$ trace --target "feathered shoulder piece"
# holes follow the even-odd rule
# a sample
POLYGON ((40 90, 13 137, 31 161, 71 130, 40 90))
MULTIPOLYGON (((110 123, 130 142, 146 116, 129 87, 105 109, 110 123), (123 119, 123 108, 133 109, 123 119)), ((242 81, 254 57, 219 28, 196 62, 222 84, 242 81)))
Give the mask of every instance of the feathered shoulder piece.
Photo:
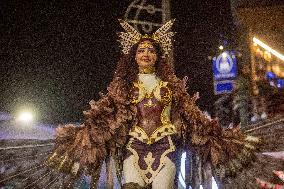
POLYGON ((110 153, 114 153, 116 146, 122 146, 126 143, 129 130, 128 123, 132 120, 134 113, 134 109, 131 109, 130 104, 127 100, 127 93, 122 89, 123 85, 123 80, 117 76, 109 85, 107 94, 101 94, 101 98, 97 101, 92 100, 90 103, 90 109, 83 112, 86 119, 79 127, 71 124, 62 126, 57 128, 56 137, 56 143, 54 152, 48 160, 48 164, 53 167, 57 167, 61 170, 77 175, 84 170, 89 170, 93 167, 97 168, 96 171, 100 171, 99 168, 110 153))
POLYGON ((161 45, 162 48, 165 55, 169 54, 172 48, 172 37, 173 37, 175 33, 170 31, 171 28, 175 20, 171 20, 166 23, 162 26, 155 32, 152 34, 147 34, 143 35, 141 34, 127 22, 123 20, 118 20, 120 21, 120 25, 124 28, 125 32, 120 32, 118 33, 119 39, 120 37, 119 42, 120 42, 122 47, 122 51, 124 54, 128 54, 132 46, 136 44, 143 38, 150 38, 154 40, 161 45))

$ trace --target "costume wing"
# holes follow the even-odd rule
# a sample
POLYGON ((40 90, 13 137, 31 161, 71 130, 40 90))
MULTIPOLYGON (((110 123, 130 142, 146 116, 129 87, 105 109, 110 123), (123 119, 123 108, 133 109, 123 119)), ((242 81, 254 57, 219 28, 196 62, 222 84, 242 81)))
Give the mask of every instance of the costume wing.
POLYGON ((115 78, 110 84, 108 88, 108 93, 105 95, 101 95, 101 99, 97 101, 90 101, 91 109, 84 112, 86 119, 84 123, 79 127, 75 127, 72 125, 67 125, 58 128, 57 132, 55 148, 53 155, 48 160, 49 165, 56 167, 60 167, 61 169, 74 175, 74 176, 86 173, 92 176, 92 186, 94 187, 97 181, 103 162, 111 156, 115 158, 119 155, 120 151, 119 149, 123 147, 126 142, 130 124, 135 111, 130 104, 128 100, 128 96, 122 88, 124 85, 123 80, 119 78, 115 78))
POLYGON ((102 164, 112 156, 116 157, 117 150, 124 145, 128 131, 128 122, 132 119, 131 111, 124 110, 130 110, 128 102, 124 100, 127 96, 121 89, 121 80, 118 78, 109 85, 107 95, 103 95, 99 101, 90 101, 91 109, 84 112, 86 119, 83 124, 79 127, 71 124, 62 126, 57 129, 55 140, 47 141, 39 141, 31 140, 24 143, 20 141, 13 142, 13 141, 2 142, 0 150, 6 153, 1 153, 1 169, 0 186, 9 186, 19 188, 73 188, 75 184, 76 186, 84 184, 84 179, 86 175, 91 176, 91 186, 95 189, 100 173, 102 164))
POLYGON ((261 182, 263 188, 277 188, 277 183, 279 188, 281 188, 280 185, 283 185, 283 181, 281 181, 281 177, 278 171, 284 170, 284 164, 283 160, 284 156, 284 118, 277 118, 279 119, 269 121, 266 123, 257 124, 244 129, 243 132, 248 135, 252 135, 261 139, 261 143, 258 147, 258 151, 255 153, 253 158, 249 164, 248 164, 235 175, 235 177, 231 177, 225 178, 223 183, 224 187, 237 186, 237 188, 260 188, 261 182), (267 182, 267 185, 262 184, 267 182), (276 184, 270 184, 274 182, 276 184), (282 157, 280 156, 282 153, 282 157))
POLYGON ((270 181, 273 170, 278 170, 279 166, 284 166, 279 161, 263 154, 261 152, 283 150, 283 140, 284 128, 283 121, 277 125, 257 126, 248 130, 241 131, 240 128, 224 129, 219 126, 217 120, 211 120, 201 112, 195 104, 197 98, 184 95, 181 100, 183 103, 183 108, 182 119, 185 136, 185 145, 199 160, 201 172, 198 176, 202 178, 200 183, 206 182, 202 173, 206 173, 206 166, 201 166, 204 165, 211 164, 212 173, 219 184, 220 188, 230 188, 234 189, 238 188, 242 189, 246 188, 257 188, 256 178, 261 178, 270 181))

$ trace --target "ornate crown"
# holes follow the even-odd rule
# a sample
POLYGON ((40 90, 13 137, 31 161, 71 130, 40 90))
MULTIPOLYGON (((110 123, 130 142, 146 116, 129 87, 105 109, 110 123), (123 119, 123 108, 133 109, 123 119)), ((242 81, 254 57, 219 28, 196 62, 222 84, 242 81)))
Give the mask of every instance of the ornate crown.
POLYGON ((120 42, 122 47, 122 51, 124 54, 128 54, 132 46, 140 41, 140 39, 145 38, 150 38, 154 40, 160 44, 166 56, 171 51, 172 45, 172 37, 176 33, 168 31, 171 29, 171 28, 175 20, 171 20, 166 23, 162 26, 155 32, 152 34, 148 34, 142 35, 129 24, 126 21, 119 19, 121 25, 124 29, 127 32, 120 32, 118 33, 119 39, 120 37, 119 42, 120 42))

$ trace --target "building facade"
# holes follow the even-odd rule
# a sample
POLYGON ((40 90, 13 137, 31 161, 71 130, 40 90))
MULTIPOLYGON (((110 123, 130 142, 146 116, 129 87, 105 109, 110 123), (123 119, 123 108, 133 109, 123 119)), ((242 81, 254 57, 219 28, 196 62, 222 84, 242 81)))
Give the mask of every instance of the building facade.
POLYGON ((242 54, 241 69, 241 73, 248 76, 250 85, 251 112, 253 120, 257 120, 269 116, 273 116, 284 113, 284 100, 283 96, 284 86, 284 2, 277 0, 231 0, 231 8, 238 34, 237 40, 238 48, 242 54))

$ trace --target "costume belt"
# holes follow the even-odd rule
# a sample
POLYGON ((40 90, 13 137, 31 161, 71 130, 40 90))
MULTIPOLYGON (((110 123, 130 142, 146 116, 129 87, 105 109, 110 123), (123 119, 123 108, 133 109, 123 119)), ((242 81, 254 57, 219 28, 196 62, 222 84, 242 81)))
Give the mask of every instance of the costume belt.
POLYGON ((152 136, 148 136, 144 129, 136 125, 134 126, 133 127, 130 132, 129 135, 139 140, 144 143, 149 144, 149 145, 154 143, 166 136, 167 136, 178 133, 177 132, 176 127, 172 124, 164 124, 156 129, 151 135, 152 136))

